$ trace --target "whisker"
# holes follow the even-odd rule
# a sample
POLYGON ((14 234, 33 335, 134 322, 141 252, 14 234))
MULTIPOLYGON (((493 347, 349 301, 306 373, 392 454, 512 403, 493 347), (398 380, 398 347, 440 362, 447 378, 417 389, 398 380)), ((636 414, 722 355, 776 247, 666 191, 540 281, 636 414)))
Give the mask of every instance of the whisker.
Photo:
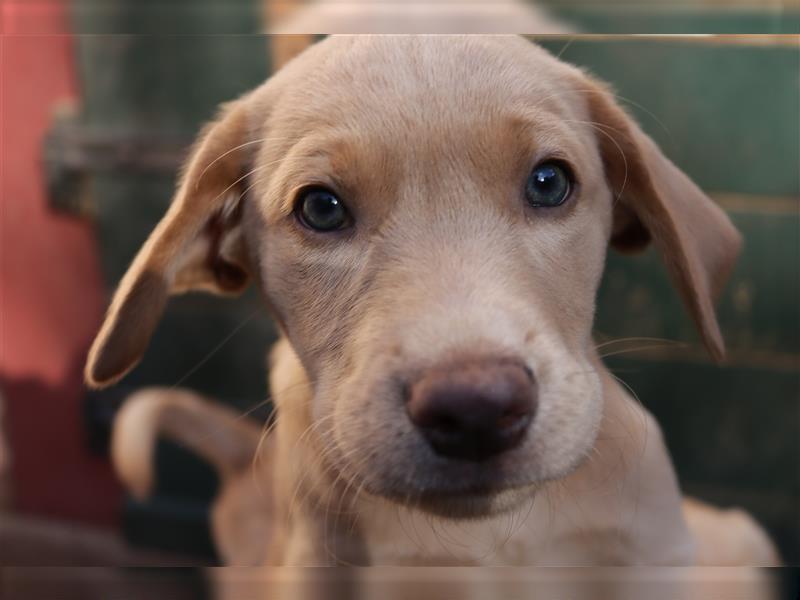
POLYGON ((254 140, 243 143, 236 146, 223 153, 210 162, 203 170, 198 177, 197 180, 195 189, 199 189, 199 185, 202 179, 210 168, 215 164, 232 153, 242 148, 256 144, 261 143, 265 140, 263 139, 254 140))
POLYGON ((687 347, 687 344, 681 343, 677 343, 673 345, 671 344, 647 345, 643 346, 639 346, 632 348, 610 352, 599 355, 600 359, 622 354, 638 352, 647 350, 660 349, 666 346, 679 347, 687 347))
POLYGON ((604 135, 615 145, 623 161, 624 167, 624 175, 622 184, 616 195, 614 206, 619 202, 624 192, 628 179, 628 162, 624 151, 616 139, 604 129, 608 129, 620 133, 622 133, 610 126, 591 121, 571 120, 564 120, 567 122, 579 123, 591 126, 604 135))
POLYGON ((683 343, 672 339, 653 337, 623 337, 625 338, 620 338, 609 340, 599 344, 595 345, 595 350, 610 345, 620 343, 636 341, 651 342, 663 342, 666 344, 681 344, 683 343))
POLYGON ((560 50, 556 56, 557 59, 560 59, 562 56, 571 45, 576 41, 577 37, 578 36, 572 36, 564 45, 560 50))
POLYGON ((180 385, 206 363, 246 325, 258 314, 259 309, 256 309, 240 323, 220 342, 203 358, 191 369, 168 389, 174 389, 180 385))
POLYGON ((285 141, 292 138, 286 137, 264 137, 258 139, 245 142, 234 147, 224 152, 218 156, 207 165, 200 174, 197 179, 196 190, 199 186, 202 179, 211 167, 222 159, 234 152, 245 147, 261 143, 277 141, 285 141))

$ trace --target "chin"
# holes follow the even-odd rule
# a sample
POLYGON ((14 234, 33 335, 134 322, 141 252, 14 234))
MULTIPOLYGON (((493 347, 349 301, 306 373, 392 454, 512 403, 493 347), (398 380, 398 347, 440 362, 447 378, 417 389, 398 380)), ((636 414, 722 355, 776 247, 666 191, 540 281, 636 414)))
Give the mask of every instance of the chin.
POLYGON ((395 503, 422 511, 441 518, 456 520, 477 520, 512 511, 532 501, 540 484, 533 483, 518 487, 496 488, 456 491, 444 491, 428 490, 416 492, 409 490, 408 494, 402 496, 395 494, 379 494, 395 503))

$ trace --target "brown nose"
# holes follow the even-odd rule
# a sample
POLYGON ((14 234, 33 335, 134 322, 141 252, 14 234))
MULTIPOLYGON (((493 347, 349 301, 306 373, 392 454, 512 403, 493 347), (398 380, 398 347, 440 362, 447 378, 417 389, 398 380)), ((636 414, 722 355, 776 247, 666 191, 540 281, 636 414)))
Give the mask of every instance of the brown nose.
POLYGON ((410 418, 438 454, 452 458, 475 461, 483 460, 517 446, 521 441, 535 413, 537 402, 536 382, 530 370, 522 362, 492 359, 463 362, 429 370, 411 386, 406 408, 410 418))

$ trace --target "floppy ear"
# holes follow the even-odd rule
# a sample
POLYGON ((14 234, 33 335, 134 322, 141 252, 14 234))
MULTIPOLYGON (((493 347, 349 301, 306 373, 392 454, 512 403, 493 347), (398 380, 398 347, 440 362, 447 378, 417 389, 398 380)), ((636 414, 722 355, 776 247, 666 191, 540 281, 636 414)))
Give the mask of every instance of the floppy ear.
POLYGON ((636 251, 645 247, 652 238, 673 281, 696 324, 706 348, 715 360, 721 360, 726 350, 713 307, 735 262, 741 243, 741 237, 724 212, 660 151, 656 145, 616 103, 611 94, 602 84, 589 80, 587 97, 591 121, 597 126, 597 138, 608 182, 614 195, 614 223, 611 238, 611 245, 624 252, 636 251))
POLYGON ((115 293, 104 322, 91 348, 85 371, 86 383, 93 387, 103 387, 116 382, 138 363, 163 312, 169 295, 192 290, 203 290, 223 294, 240 293, 249 281, 249 268, 240 227, 241 216, 240 203, 245 173, 246 156, 252 145, 246 141, 248 133, 247 100, 240 99, 223 107, 220 117, 202 132, 186 164, 184 173, 169 209, 136 256, 115 293))

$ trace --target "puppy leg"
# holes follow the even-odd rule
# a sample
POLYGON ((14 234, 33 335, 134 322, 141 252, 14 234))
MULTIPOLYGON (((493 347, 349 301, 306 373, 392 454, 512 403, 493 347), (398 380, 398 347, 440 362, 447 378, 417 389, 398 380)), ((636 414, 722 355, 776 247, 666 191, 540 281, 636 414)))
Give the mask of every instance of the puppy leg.
POLYGON ((780 560, 777 550, 767 535, 757 522, 747 513, 740 509, 719 509, 694 499, 686 498, 683 503, 684 513, 690 529, 696 541, 697 555, 697 565, 702 566, 780 566, 780 560))

